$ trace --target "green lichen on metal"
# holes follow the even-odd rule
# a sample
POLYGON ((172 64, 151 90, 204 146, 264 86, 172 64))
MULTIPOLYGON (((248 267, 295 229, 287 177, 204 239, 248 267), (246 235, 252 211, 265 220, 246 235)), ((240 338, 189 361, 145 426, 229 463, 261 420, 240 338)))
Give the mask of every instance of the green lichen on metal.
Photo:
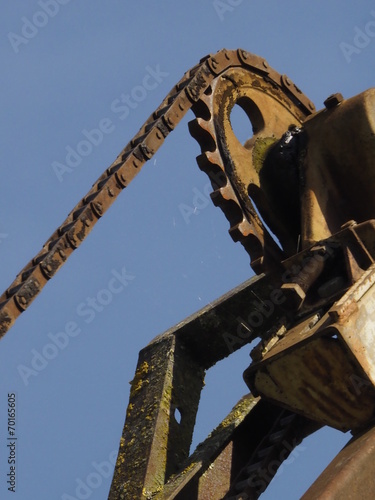
POLYGON ((258 174, 264 165, 265 159, 269 150, 271 146, 277 142, 277 139, 274 137, 265 137, 263 138, 257 138, 255 142, 252 154, 254 168, 258 174))

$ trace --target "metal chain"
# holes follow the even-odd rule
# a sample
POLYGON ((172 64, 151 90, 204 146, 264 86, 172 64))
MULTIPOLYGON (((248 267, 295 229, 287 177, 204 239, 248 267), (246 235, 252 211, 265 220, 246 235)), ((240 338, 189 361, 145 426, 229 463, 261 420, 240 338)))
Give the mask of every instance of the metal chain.
POLYGON ((156 152, 167 136, 178 124, 190 108, 197 111, 199 115, 199 100, 215 79, 229 68, 241 67, 261 75, 271 81, 283 91, 305 114, 309 114, 314 110, 314 106, 288 78, 279 74, 270 68, 265 60, 242 50, 230 51, 223 49, 214 55, 203 58, 200 63, 184 74, 183 78, 173 87, 171 91, 130 142, 124 148, 109 168, 99 177, 85 197, 81 199, 58 229, 52 235, 44 245, 39 253, 22 269, 8 289, 0 296, 0 338, 10 329, 19 315, 26 309, 65 262, 73 251, 78 247, 124 188, 128 186, 144 165, 156 152))

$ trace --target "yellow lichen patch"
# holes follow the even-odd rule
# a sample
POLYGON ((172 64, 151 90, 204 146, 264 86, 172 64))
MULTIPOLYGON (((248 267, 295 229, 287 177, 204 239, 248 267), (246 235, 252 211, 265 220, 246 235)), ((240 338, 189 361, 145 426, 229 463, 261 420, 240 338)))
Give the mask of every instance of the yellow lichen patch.
POLYGON ((127 418, 129 417, 134 407, 134 404, 130 403, 128 406, 127 411, 127 418))
POLYGON ((193 469, 196 467, 197 463, 197 462, 194 461, 188 465, 182 472, 183 476, 184 475, 188 473, 193 469))
POLYGON ((145 360, 139 367, 136 371, 135 376, 132 382, 131 396, 132 396, 141 390, 142 386, 149 383, 149 380, 146 378, 149 372, 149 365, 145 360))
POLYGON ((253 406, 255 399, 251 398, 244 398, 238 402, 229 415, 219 424, 218 428, 224 428, 237 422, 243 420, 248 413, 249 409, 253 406))

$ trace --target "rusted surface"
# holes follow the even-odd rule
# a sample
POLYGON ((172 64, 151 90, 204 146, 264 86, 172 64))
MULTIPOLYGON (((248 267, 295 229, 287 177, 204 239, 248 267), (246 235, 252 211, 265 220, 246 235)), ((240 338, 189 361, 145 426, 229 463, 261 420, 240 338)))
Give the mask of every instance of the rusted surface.
POLYGON ((304 127, 307 137, 308 146, 303 163, 304 186, 301 193, 302 207, 302 242, 304 248, 337 232, 343 224, 349 220, 360 222, 375 218, 374 192, 375 182, 373 174, 373 159, 375 155, 375 123, 374 119, 375 89, 370 89, 347 100, 335 99, 332 105, 304 121, 304 127))
MULTIPOLYGON (((201 500, 217 500, 223 497, 229 491, 233 478, 241 465, 236 449, 241 445, 241 441, 249 430, 249 420, 253 420, 252 415, 260 399, 248 395, 241 399, 225 419, 197 449, 183 465, 180 472, 170 478, 163 490, 155 497, 159 500, 171 500, 175 498, 181 500, 195 498, 201 500)), ((248 450, 242 450, 246 455, 248 455, 248 450)))
POLYGON ((304 438, 319 428, 317 424, 252 396, 248 395, 239 402, 228 416, 196 450, 184 465, 181 471, 170 479, 165 486, 163 491, 156 495, 156 500, 199 500, 244 499, 249 500, 258 498, 273 478, 281 464, 304 438))
MULTIPOLYGON (((285 459, 302 438, 326 423, 343 431, 364 429, 375 418, 375 263, 375 218, 373 160, 375 153, 375 88, 345 101, 340 93, 327 97, 324 110, 314 114, 314 105, 286 75, 280 75, 262 58, 242 50, 228 51, 224 49, 203 59, 183 76, 124 149, 0 298, 0 337, 4 335, 81 243, 118 196, 173 131, 190 108, 197 118, 188 126, 203 150, 197 165, 211 177, 213 203, 222 208, 230 224, 230 233, 235 242, 239 240, 249 254, 254 271, 267 274, 244 284, 154 340, 140 352, 109 499, 257 499, 285 459), (189 451, 205 370, 258 336, 262 340, 252 352, 253 363, 244 375, 255 396, 247 395, 190 458, 189 451), (238 141, 230 121, 234 106, 239 105, 250 120, 254 135, 243 144, 238 141)), ((305 498, 341 498, 349 486, 362 499, 373 487, 374 430, 351 442, 305 498)))
MULTIPOLYGON (((191 108, 200 116, 202 109, 202 99, 209 91, 211 85, 227 71, 236 79, 236 72, 248 79, 255 78, 260 86, 271 89, 276 98, 275 103, 284 115, 283 106, 289 109, 299 122, 314 110, 314 106, 289 79, 284 78, 269 67, 265 60, 242 50, 230 51, 223 49, 216 54, 203 58, 200 63, 186 73, 170 92, 116 159, 94 184, 92 188, 70 213, 66 219, 43 246, 42 250, 22 269, 14 281, 0 298, 0 337, 6 333, 20 314, 28 307, 49 280, 65 262, 69 256, 83 241, 121 192, 133 179, 163 143, 166 136, 172 131, 191 108), (38 287, 33 286, 38 281, 38 287)), ((245 248, 251 256, 259 259, 257 267, 258 273, 265 269, 262 263, 262 253, 258 249, 262 236, 251 237, 256 226, 263 232, 262 225, 253 210, 248 216, 243 215, 243 207, 232 188, 227 187, 225 197, 230 198, 229 204, 240 217, 235 223, 234 232, 240 234, 234 238, 246 238, 245 248)), ((237 91, 234 87, 230 92, 232 101, 237 91)), ((198 138, 207 137, 203 129, 198 138)), ((220 152, 215 152, 220 163, 220 152)), ((271 119, 272 113, 267 116, 271 119)))
POLYGON ((371 499, 374 497, 375 485, 375 428, 373 427, 361 435, 352 439, 335 458, 303 496, 300 500, 347 500, 371 499))
POLYGON ((375 264, 369 270, 355 286, 353 291, 348 293, 339 301, 334 312, 338 320, 336 327, 347 346, 359 362, 366 376, 362 379, 369 385, 375 384, 375 264))
MULTIPOLYGON (((165 333, 157 337, 141 352, 132 386, 129 404, 116 467, 109 498, 146 498, 162 489, 169 476, 177 471, 188 455, 205 371, 217 362, 248 343, 265 330, 282 315, 279 293, 274 296, 269 277, 263 276, 253 278, 165 333), (262 318, 262 324, 252 330, 244 328, 244 324, 253 317, 262 318), (182 421, 177 422, 179 415, 182 421)), ((240 409, 247 405, 237 408, 231 418, 243 419, 240 409)))
POLYGON ((114 499, 147 498, 157 491, 161 490, 167 478, 178 469, 184 459, 188 456, 201 390, 203 386, 204 370, 189 356, 183 352, 183 348, 174 335, 167 335, 141 351, 134 379, 132 385, 126 420, 109 498, 114 499))
MULTIPOLYGON (((375 339, 375 264, 372 264, 362 275, 328 310, 318 309, 314 316, 309 316, 290 329, 257 361, 247 369, 244 376, 249 387, 253 392, 316 421, 345 431, 363 429, 375 416, 375 339)), ((368 240, 360 245, 370 247, 368 254, 372 253, 372 246, 368 240)), ((343 234, 351 228, 345 228, 343 234)))
MULTIPOLYGON (((249 252, 252 259, 252 266, 256 272, 268 270, 285 258, 256 212, 256 207, 266 222, 277 235, 286 250, 292 253, 297 246, 298 235, 295 230, 297 224, 293 221, 299 215, 288 209, 273 196, 268 185, 264 180, 261 172, 267 152, 276 141, 280 139, 290 126, 301 125, 306 116, 307 110, 291 98, 287 89, 295 88, 290 80, 281 77, 272 70, 267 70, 259 60, 255 71, 249 71, 245 68, 231 68, 222 73, 211 85, 210 91, 201 96, 200 105, 193 109, 198 119, 190 123, 190 131, 201 145, 202 153, 198 160, 199 167, 210 176, 215 191, 212 196, 214 203, 222 208, 231 225, 230 232, 235 241, 240 241, 249 252), (240 106, 248 117, 253 129, 253 136, 243 146, 236 137, 231 124, 231 112, 236 105, 240 106)), ((247 53, 247 59, 250 65, 252 56, 247 53)))
POLYGON ((343 431, 360 428, 367 424, 375 415, 375 389, 354 356, 350 356, 344 343, 336 338, 322 336, 316 339, 312 336, 307 343, 296 344, 289 350, 282 351, 279 357, 270 358, 266 355, 260 369, 253 368, 250 372, 246 372, 246 377, 253 392, 318 422, 322 425, 328 425, 343 431), (358 380, 363 380, 363 391, 359 392, 355 383, 358 380), (249 379, 250 373, 255 374, 249 379))

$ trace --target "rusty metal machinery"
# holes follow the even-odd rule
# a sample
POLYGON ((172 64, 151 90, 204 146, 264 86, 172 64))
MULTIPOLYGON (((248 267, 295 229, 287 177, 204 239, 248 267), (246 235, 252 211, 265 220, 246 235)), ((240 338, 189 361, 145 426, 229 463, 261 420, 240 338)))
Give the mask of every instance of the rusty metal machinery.
POLYGON ((350 487, 356 498, 371 498, 375 486, 373 456, 375 404, 375 357, 374 353, 375 311, 375 208, 372 195, 375 185, 375 88, 346 100, 338 93, 329 97, 319 112, 289 78, 274 71, 265 60, 242 50, 223 50, 202 60, 185 74, 122 152, 0 298, 0 332, 3 336, 82 241, 120 193, 158 149, 190 108, 197 118, 189 124, 190 133, 200 143, 199 167, 208 174, 213 188, 212 199, 229 220, 231 237, 245 247, 257 276, 158 337, 140 351, 109 499, 257 499, 267 487, 281 464, 303 439, 324 425, 351 432, 354 437, 303 498, 345 498, 345 488, 350 487), (251 352, 252 362, 243 375, 251 393, 244 396, 220 425, 191 455, 190 448, 205 372, 218 361, 257 338, 260 342, 251 352), (231 114, 235 105, 241 106, 252 124, 253 135, 242 145, 232 129, 231 114))

